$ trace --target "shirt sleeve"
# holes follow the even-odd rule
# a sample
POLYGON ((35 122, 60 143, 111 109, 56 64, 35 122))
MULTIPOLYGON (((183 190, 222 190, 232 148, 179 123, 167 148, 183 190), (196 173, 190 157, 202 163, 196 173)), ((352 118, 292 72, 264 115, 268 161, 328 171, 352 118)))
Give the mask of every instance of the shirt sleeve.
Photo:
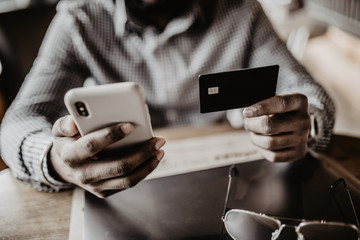
POLYGON ((314 141, 309 142, 309 147, 316 151, 324 151, 328 146, 331 136, 334 123, 335 107, 332 101, 326 92, 310 75, 302 65, 297 62, 297 61, 288 50, 285 43, 280 39, 274 30, 269 20, 263 11, 259 3, 255 3, 251 37, 252 43, 248 53, 248 67, 254 67, 277 64, 280 66, 277 90, 277 94, 301 93, 307 96, 309 105, 309 111, 315 118, 317 125, 317 133, 314 141))
POLYGON ((9 108, 5 115, 1 127, 0 132, 1 155, 3 159, 10 168, 15 177, 31 185, 38 190, 54 192, 70 186, 65 183, 55 185, 49 183, 49 177, 47 169, 47 162, 43 164, 44 159, 43 156, 48 147, 52 142, 51 130, 54 123, 57 119, 67 114, 65 106, 62 100, 66 91, 71 88, 81 86, 86 78, 87 73, 77 55, 74 46, 73 48, 74 30, 73 19, 67 11, 61 11, 57 13, 48 30, 33 66, 26 78, 17 96, 9 108))

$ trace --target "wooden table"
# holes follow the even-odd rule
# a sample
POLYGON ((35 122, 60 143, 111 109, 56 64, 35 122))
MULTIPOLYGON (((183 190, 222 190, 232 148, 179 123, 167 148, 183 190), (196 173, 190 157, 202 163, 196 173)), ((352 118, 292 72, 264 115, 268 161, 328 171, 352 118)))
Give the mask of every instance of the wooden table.
POLYGON ((69 191, 52 194, 38 191, 24 184, 13 178, 9 170, 7 169, 0 172, 0 239, 62 239, 67 239, 69 228, 71 207, 72 191, 69 191))
MULTIPOLYGON (((70 221, 72 198, 72 191, 68 191, 57 193, 49 193, 39 192, 13 178, 9 170, 0 171, 0 239, 68 239, 70 221)), ((326 154, 330 157, 337 159, 338 163, 345 168, 360 180, 360 138, 357 138, 335 135, 326 154)), ((164 136, 168 139, 173 139, 217 133, 232 130, 227 126, 222 125, 209 128, 184 128, 160 130, 156 131, 156 135, 160 135, 164 136)))

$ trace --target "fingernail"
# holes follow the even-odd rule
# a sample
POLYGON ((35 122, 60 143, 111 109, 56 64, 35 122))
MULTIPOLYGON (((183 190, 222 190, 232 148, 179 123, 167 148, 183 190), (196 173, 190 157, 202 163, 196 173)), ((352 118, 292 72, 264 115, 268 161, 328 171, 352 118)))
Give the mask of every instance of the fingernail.
POLYGON ((253 113, 252 108, 250 107, 248 107, 244 109, 243 112, 243 116, 246 117, 252 117, 253 113))
POLYGON ((130 134, 134 129, 134 126, 132 124, 128 123, 121 124, 121 127, 120 127, 123 133, 126 135, 130 134))
POLYGON ((158 161, 161 161, 163 159, 164 155, 165 152, 162 150, 161 150, 157 152, 156 157, 158 161))
POLYGON ((160 138, 156 143, 155 145, 155 149, 158 150, 163 146, 164 146, 165 142, 166 142, 164 138, 160 138))

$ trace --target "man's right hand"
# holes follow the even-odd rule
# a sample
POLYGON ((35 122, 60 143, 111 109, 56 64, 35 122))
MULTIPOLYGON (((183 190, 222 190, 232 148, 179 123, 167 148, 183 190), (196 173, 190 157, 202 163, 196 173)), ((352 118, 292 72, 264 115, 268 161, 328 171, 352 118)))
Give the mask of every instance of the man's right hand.
POLYGON ((134 126, 129 123, 120 123, 91 133, 84 136, 80 136, 79 132, 71 116, 69 115, 56 120, 52 130, 53 138, 53 145, 50 151, 50 165, 59 177, 64 181, 75 184, 101 198, 103 198, 120 191, 134 186, 155 169, 159 162, 164 157, 164 151, 160 149, 165 143, 165 139, 160 137, 155 137, 148 141, 128 151, 118 151, 111 155, 99 154, 103 149, 115 142, 129 135, 134 130, 134 126))

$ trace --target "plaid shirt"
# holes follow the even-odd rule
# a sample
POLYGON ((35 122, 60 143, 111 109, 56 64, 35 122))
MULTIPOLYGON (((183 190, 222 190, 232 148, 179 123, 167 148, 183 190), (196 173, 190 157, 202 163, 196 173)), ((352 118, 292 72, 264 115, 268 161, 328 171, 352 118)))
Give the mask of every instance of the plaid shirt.
POLYGON ((305 94, 308 98, 310 112, 315 116, 318 126, 318 140, 309 146, 317 151, 327 148, 334 122, 334 106, 326 93, 293 58, 282 41, 277 36, 258 2, 254 0, 217 0, 207 21, 199 21, 205 19, 202 11, 190 11, 180 17, 173 19, 161 33, 151 26, 138 26, 127 17, 124 0, 64 0, 59 3, 56 15, 48 30, 38 56, 17 97, 8 110, 1 127, 1 155, 12 171, 13 175, 40 190, 49 191, 57 191, 69 185, 55 181, 47 172, 47 163, 42 156, 52 141, 51 130, 53 124, 58 118, 68 114, 63 102, 64 95, 68 89, 82 86, 90 79, 97 84, 104 84, 127 81, 137 82, 143 87, 151 115, 153 127, 183 125, 202 125, 225 121, 226 117, 224 112, 199 114, 198 74, 277 64, 280 66, 277 94, 297 92, 305 94), (49 179, 58 186, 49 185, 49 179))

